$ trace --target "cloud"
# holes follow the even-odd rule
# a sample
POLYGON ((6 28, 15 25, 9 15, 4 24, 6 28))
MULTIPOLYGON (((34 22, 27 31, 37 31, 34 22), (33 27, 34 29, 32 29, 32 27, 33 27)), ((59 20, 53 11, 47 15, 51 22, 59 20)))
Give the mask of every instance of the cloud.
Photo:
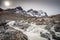
MULTIPOLYGON (((10 8, 11 7, 22 6, 23 8, 23 9, 27 10, 31 8, 36 10, 40 10, 40 9, 47 12, 49 16, 50 15, 56 14, 60 13, 59 9, 60 11, 60 0, 9 0, 11 4, 10 8)), ((0 3, 0 8, 2 5, 3 9, 4 7, 2 4, 4 3, 1 3, 5 0, 1 0, 0 3)), ((5 8, 6 8, 7 7, 5 7, 5 8)))

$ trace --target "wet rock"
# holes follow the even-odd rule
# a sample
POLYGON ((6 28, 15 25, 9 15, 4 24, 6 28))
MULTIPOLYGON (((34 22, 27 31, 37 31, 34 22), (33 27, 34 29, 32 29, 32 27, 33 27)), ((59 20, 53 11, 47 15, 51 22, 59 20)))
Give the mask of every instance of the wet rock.
POLYGON ((25 34, 24 35, 22 31, 19 31, 12 28, 3 23, 1 23, 5 25, 1 25, 0 28, 0 40, 28 40, 28 38, 25 34))
POLYGON ((0 26, 5 26, 7 23, 8 22, 0 22, 0 26))
POLYGON ((40 32, 41 35, 40 36, 49 40, 51 40, 51 35, 48 31, 46 32, 40 32))
POLYGON ((57 24, 53 25, 53 26, 50 31, 51 31, 52 37, 53 39, 60 40, 60 24, 57 24))
POLYGON ((60 25, 55 25, 55 30, 56 32, 60 32, 60 25))
POLYGON ((6 32, 5 35, 4 39, 7 40, 28 40, 27 36, 20 31, 13 31, 9 32, 6 32))
POLYGON ((28 40, 27 36, 21 32, 19 31, 8 31, 10 32, 1 33, 0 36, 0 40, 28 40))
POLYGON ((15 21, 11 21, 6 24, 7 25, 11 26, 15 25, 16 22, 15 21))
POLYGON ((41 37, 47 38, 49 40, 50 40, 50 39, 47 34, 41 34, 41 37))

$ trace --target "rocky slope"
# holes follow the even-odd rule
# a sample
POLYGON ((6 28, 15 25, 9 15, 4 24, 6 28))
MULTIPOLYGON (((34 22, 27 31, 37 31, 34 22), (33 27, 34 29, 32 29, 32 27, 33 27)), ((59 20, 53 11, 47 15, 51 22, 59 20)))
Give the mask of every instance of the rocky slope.
POLYGON ((35 17, 23 15, 19 14, 15 14, 14 12, 9 12, 9 13, 5 11, 1 11, 3 12, 0 12, 0 19, 3 20, 9 20, 22 21, 22 19, 24 23, 25 22, 31 23, 31 22, 35 23, 39 25, 44 24, 48 24, 50 21, 50 23, 56 21, 56 22, 60 21, 59 17, 60 19, 60 15, 51 16, 45 17, 35 17))
MULTIPOLYGON (((12 13, 23 15, 35 17, 44 17, 42 16, 47 17, 48 16, 47 13, 42 10, 38 10, 30 9, 27 11, 26 11, 21 7, 17 7, 15 8, 11 8, 3 10, 9 13, 12 12, 14 12, 12 13)), ((4 11, 2 10, 4 9, 0 8, 1 11, 4 11)))
POLYGON ((6 22, 0 22, 0 40, 28 40, 28 38, 25 34, 24 35, 22 31, 19 31, 12 28, 6 25, 6 22))
POLYGON ((0 29, 0 37, 1 39, 0 40, 27 40, 30 39, 30 40, 37 40, 38 39, 38 40, 46 40, 49 39, 50 40, 49 38, 50 38, 50 29, 51 29, 51 27, 53 27, 56 23, 60 23, 55 21, 59 21, 59 18, 60 16, 56 15, 55 16, 48 16, 48 17, 44 17, 44 16, 43 17, 32 17, 32 16, 26 16, 27 15, 15 14, 14 12, 7 12, 7 11, 2 11, 2 12, 0 12, 0 27, 2 28, 0 29), (9 21, 16 21, 17 25, 16 24, 14 24, 14 22, 9 24, 14 24, 14 26, 12 26, 12 29, 11 26, 7 26, 7 25, 5 25, 7 22, 9 22, 9 21), (41 37, 41 34, 44 34, 44 35, 42 35, 43 36, 47 37, 47 38, 41 37), (20 29, 22 29, 27 32, 20 31, 20 29), (40 32, 43 32, 40 34, 40 32), (47 24, 49 24, 48 26, 47 24), (48 33, 48 35, 46 33, 48 33), (7 39, 8 37, 9 39, 7 39), (38 24, 36 25, 36 24, 38 24), (25 34, 27 34, 25 35, 25 34), (26 36, 26 35, 28 35, 26 36), (27 36, 29 36, 27 37, 27 36), (58 19, 57 19, 58 18, 58 19), (56 19, 57 19, 57 20, 56 19), (1 23, 2 22, 2 23, 1 23), (47 25, 47 26, 46 25, 47 25), (44 29, 45 28, 45 29, 44 29), (47 31, 48 30, 48 31, 47 31), (32 36, 31 35, 32 35, 32 36))

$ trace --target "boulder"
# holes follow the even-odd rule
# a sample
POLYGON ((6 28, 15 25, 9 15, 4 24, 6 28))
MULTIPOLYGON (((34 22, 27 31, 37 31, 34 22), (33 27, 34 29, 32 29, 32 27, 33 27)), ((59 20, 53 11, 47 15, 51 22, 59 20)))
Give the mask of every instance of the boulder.
POLYGON ((0 7, 0 11, 3 11, 2 7, 1 9, 0 7))
POLYGON ((20 31, 16 31, 18 30, 14 31, 10 31, 2 33, 0 33, 0 40, 28 40, 27 36, 20 31))
POLYGON ((3 23, 5 25, 1 25, 0 28, 0 40, 28 40, 28 37, 21 31, 16 30, 12 28, 11 28, 3 23))
POLYGON ((14 30, 16 31, 10 31, 9 33, 9 31, 4 34, 5 35, 4 40, 28 40, 27 36, 20 31, 14 30))

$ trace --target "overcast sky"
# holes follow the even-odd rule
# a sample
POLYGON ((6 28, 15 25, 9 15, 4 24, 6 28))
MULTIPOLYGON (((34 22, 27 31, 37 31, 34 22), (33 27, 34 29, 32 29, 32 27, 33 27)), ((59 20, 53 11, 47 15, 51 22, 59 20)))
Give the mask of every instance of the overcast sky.
POLYGON ((0 7, 5 8, 9 8, 13 7, 20 6, 25 10, 28 10, 32 8, 32 9, 37 10, 42 10, 46 12, 47 12, 48 15, 51 15, 60 14, 60 0, 0 0, 0 7), (11 6, 7 7, 4 5, 4 1, 9 1, 10 5, 11 6))

